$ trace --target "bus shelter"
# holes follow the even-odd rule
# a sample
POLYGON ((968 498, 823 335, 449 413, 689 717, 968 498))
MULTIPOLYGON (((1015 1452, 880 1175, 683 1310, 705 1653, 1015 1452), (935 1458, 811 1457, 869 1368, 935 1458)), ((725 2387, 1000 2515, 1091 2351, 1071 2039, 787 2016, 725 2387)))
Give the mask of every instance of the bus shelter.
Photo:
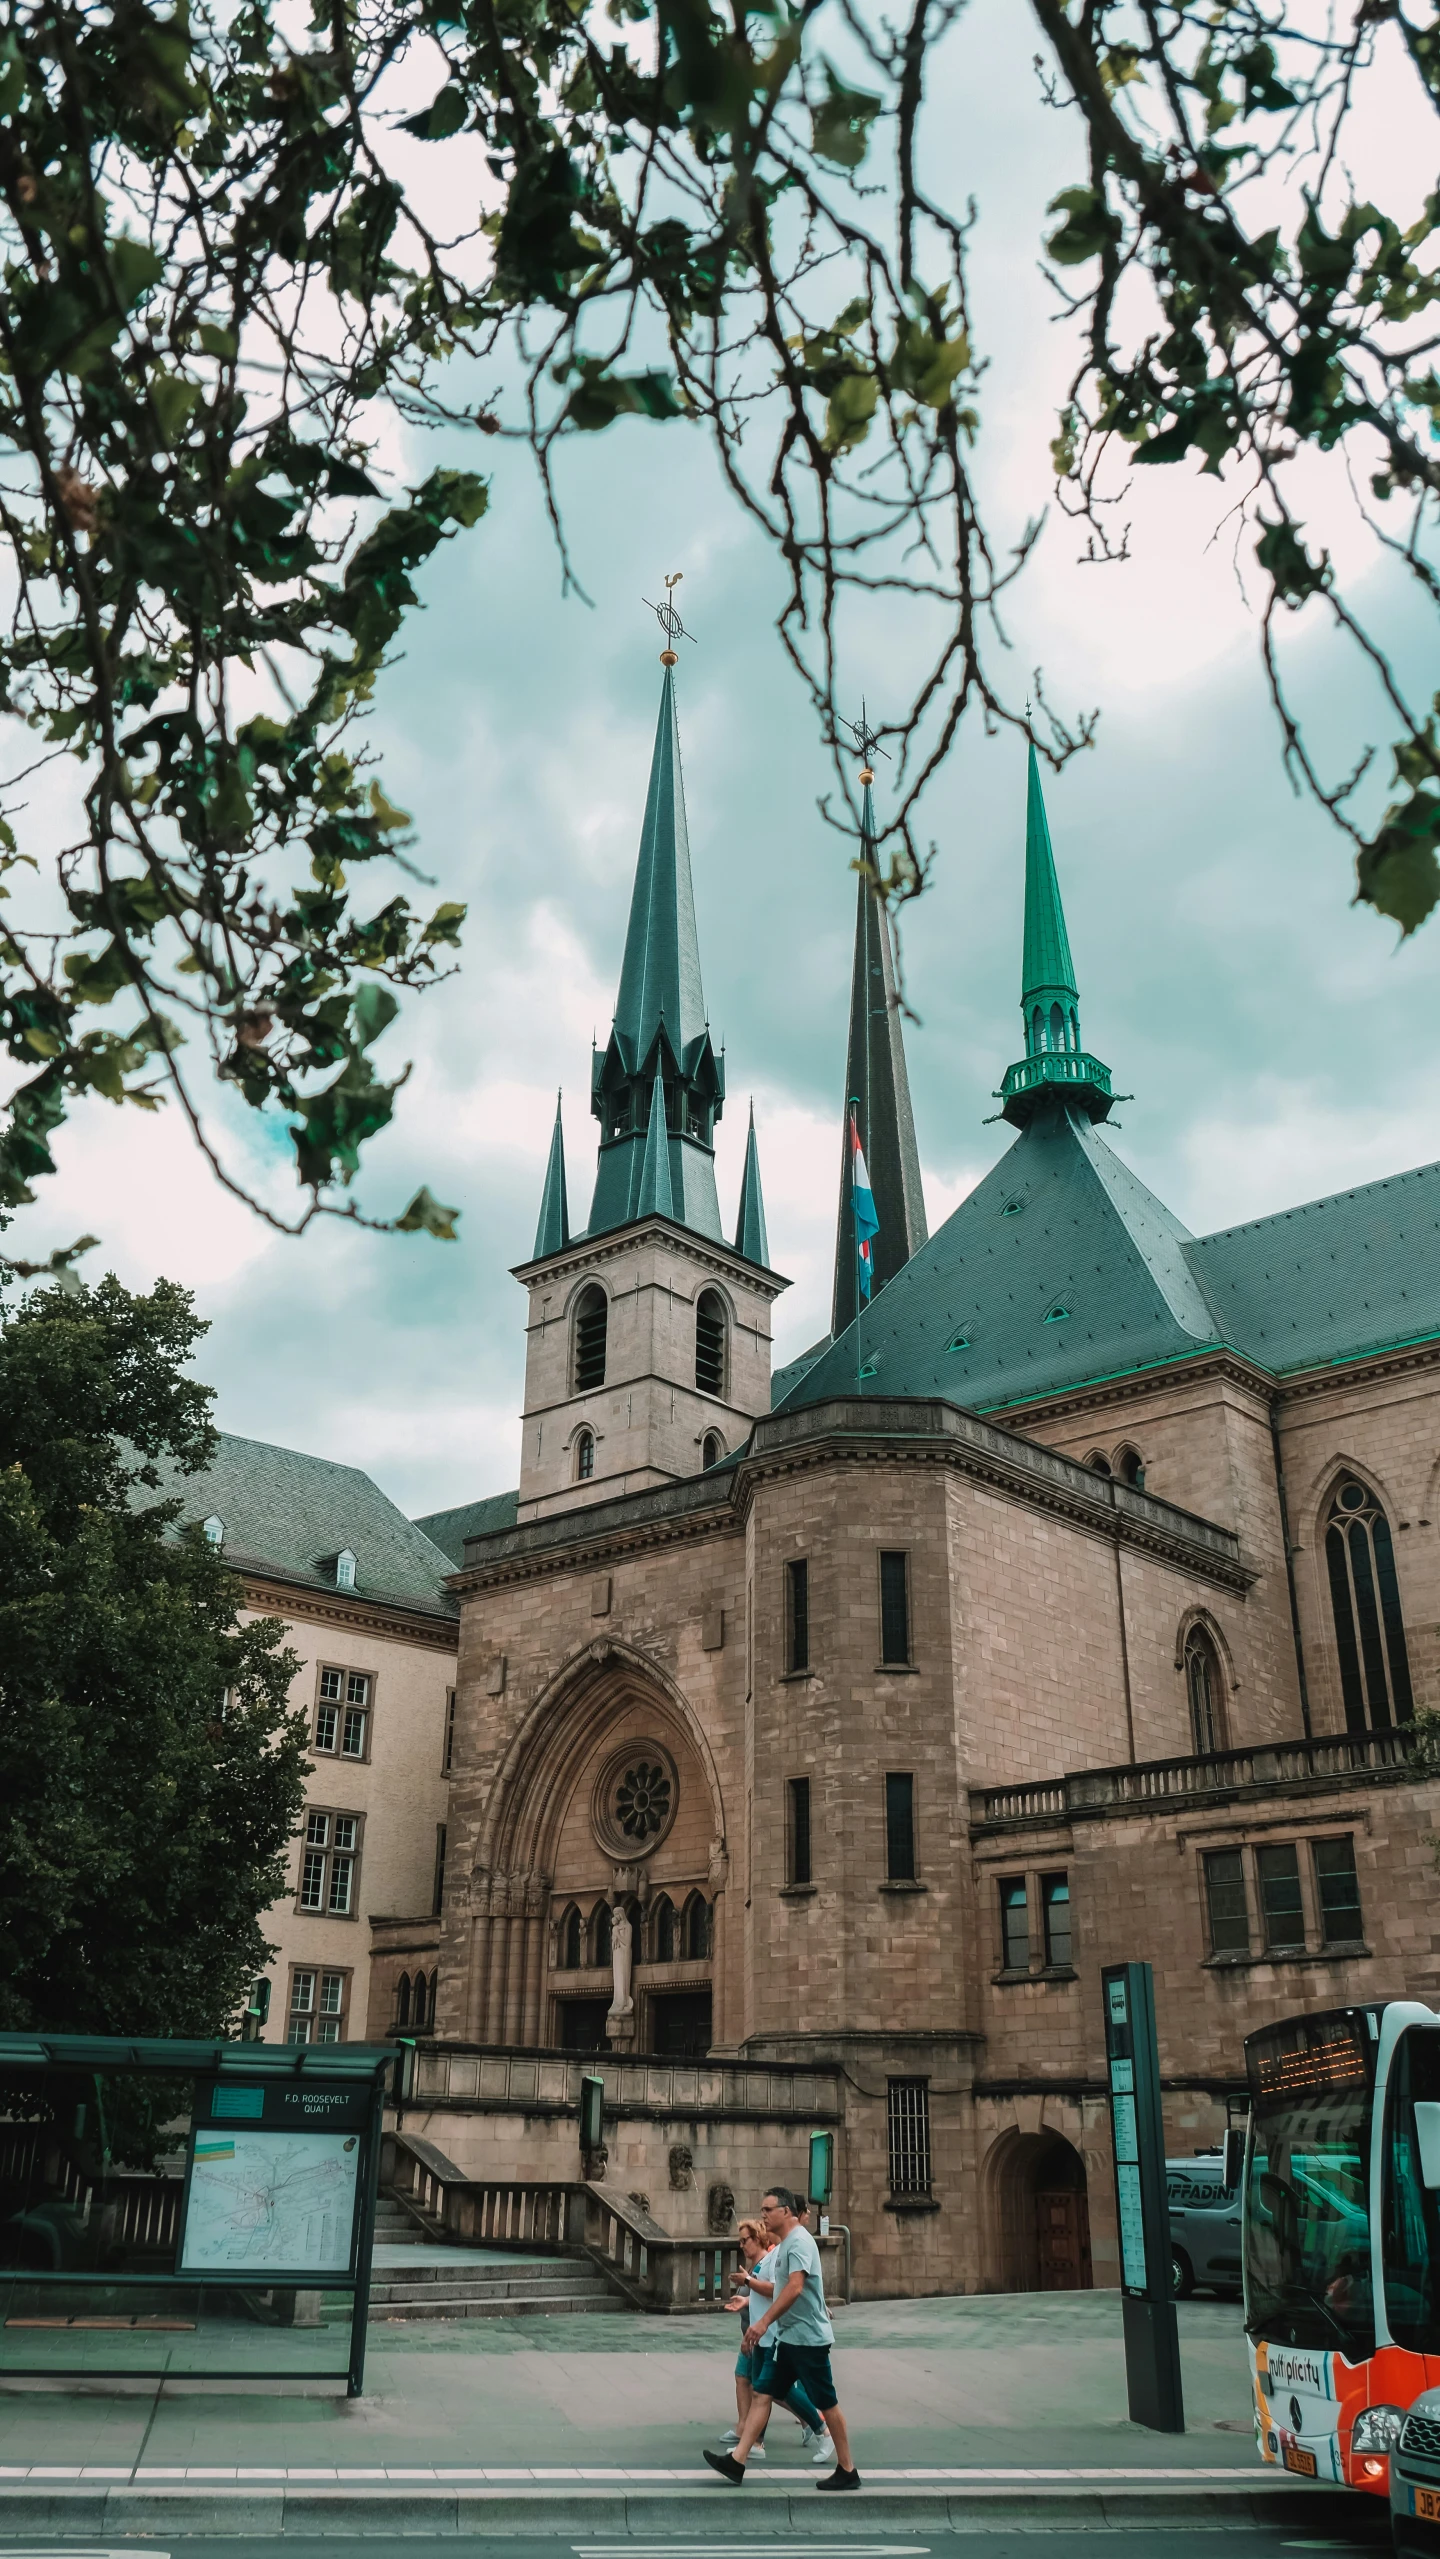
POLYGON ((350 2397, 362 2392, 382 2108, 396 2054, 386 2048, 0 2034, 0 2375, 254 2379, 344 2378, 350 2397))

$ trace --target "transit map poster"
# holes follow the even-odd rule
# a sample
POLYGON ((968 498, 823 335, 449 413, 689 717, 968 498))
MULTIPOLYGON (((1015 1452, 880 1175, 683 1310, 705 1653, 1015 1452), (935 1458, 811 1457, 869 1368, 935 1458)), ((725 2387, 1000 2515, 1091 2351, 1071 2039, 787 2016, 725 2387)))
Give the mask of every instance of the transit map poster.
POLYGON ((194 2131, 184 2229, 178 2271, 196 2273, 347 2275, 351 2266, 361 2144, 357 2134, 255 2129, 202 2126, 194 2131))

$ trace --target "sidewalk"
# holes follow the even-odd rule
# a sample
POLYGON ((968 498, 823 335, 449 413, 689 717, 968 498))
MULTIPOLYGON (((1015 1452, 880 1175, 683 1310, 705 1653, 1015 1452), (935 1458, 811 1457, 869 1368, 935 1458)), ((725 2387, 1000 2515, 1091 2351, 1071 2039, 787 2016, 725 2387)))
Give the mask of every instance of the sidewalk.
MULTIPOLYGON (((734 2322, 718 2317, 662 2320, 603 2314, 577 2318, 424 2323, 372 2330, 365 2399, 350 2403, 322 2384, 284 2392, 258 2385, 8 2382, 0 2386, 0 2529, 250 2532, 334 2529, 361 2507, 368 2527, 447 2532, 616 2526, 643 2509, 651 2529, 690 2529, 761 2506, 773 2531, 781 2502, 809 2500, 817 2477, 782 2411, 772 2421, 769 2459, 739 2495, 713 2483, 699 2456, 733 2418, 734 2322)), ((1314 2496, 1259 2465, 1253 2448, 1245 2344, 1237 2308, 1198 2301, 1179 2307, 1188 2433, 1158 2437, 1127 2421, 1118 2294, 1096 2293, 864 2304, 836 2312, 836 2373, 868 2492, 843 2510, 875 2526, 879 2504, 918 2523, 1000 2503, 1009 2522, 1027 2505, 1064 2501, 1066 2517, 1140 2495, 1151 2520, 1171 2506, 1188 2521, 1234 2517, 1278 2492, 1314 2496)))

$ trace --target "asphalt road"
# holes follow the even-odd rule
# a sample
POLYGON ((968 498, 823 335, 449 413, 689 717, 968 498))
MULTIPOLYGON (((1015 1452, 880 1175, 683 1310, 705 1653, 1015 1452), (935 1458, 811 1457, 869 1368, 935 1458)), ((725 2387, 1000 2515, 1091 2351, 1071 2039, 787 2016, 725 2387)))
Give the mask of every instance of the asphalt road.
MULTIPOLYGON (((578 2542, 568 2537, 443 2539, 454 2559, 771 2559, 782 2552, 785 2559, 1059 2559, 1072 2547, 1095 2559, 1101 2539, 1115 2546, 1106 2559, 1218 2559, 1217 2538, 1223 2528, 1225 2559, 1290 2559, 1290 2554, 1333 2554, 1333 2559, 1376 2559, 1389 2548, 1388 2514, 1378 2500, 1356 2498, 1353 2523, 1302 2538, 1293 2525, 1227 2524, 1193 2531, 1173 2524, 1107 2527, 1027 2524, 1024 2530, 864 2534, 853 2524, 843 2533, 755 2530, 730 2540, 720 2527, 705 2543, 638 2536, 578 2542)), ((397 2539, 327 2535, 317 2539, 212 2537, 219 2559, 382 2559, 416 2559, 418 2535, 397 2539)), ((189 2559, 205 2537, 170 2536, 167 2540, 128 2539, 115 2550, 80 2541, 0 2539, 0 2559, 189 2559)))

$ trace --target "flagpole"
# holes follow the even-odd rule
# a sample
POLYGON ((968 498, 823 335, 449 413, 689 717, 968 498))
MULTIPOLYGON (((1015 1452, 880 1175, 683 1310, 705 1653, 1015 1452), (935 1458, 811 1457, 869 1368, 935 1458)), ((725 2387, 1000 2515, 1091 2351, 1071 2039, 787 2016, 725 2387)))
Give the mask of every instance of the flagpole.
POLYGON ((861 1322, 863 1301, 860 1283, 860 1239, 856 1203, 854 1137, 858 1128, 858 1097, 853 1095, 850 1099, 850 1114, 852 1130, 852 1144, 850 1159, 852 1214, 852 1243, 857 1303, 856 1324, 857 1396, 863 1398, 863 1356, 861 1322))

